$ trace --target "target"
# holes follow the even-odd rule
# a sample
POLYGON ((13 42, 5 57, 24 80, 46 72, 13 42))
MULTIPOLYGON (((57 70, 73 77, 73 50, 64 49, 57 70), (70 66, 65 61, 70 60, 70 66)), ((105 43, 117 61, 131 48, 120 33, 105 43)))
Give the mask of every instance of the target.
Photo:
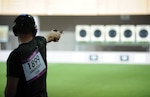
POLYGON ((85 36, 86 38, 87 33, 85 29, 81 29, 79 33, 80 37, 84 38, 85 36))
POLYGON ((113 38, 116 37, 117 33, 116 30, 112 29, 109 31, 109 37, 113 38))
POLYGON ((86 42, 90 41, 90 26, 88 25, 76 25, 75 29, 76 35, 76 41, 79 42, 86 42))
POLYGON ((104 30, 105 30, 103 25, 91 25, 91 41, 94 42, 104 42, 104 32, 105 34, 104 30))
POLYGON ((135 26, 133 25, 122 25, 120 26, 121 34, 121 42, 135 42, 135 26))
POLYGON ((148 35, 148 31, 145 29, 143 29, 139 31, 139 36, 142 38, 146 38, 148 35))
POLYGON ((120 37, 119 25, 107 25, 105 26, 106 36, 106 42, 119 42, 120 40, 119 36, 120 37))
POLYGON ((136 25, 136 42, 150 42, 150 25, 136 25))
POLYGON ((0 42, 8 42, 8 36, 9 26, 7 25, 0 25, 0 42))
POLYGON ((94 36, 98 38, 101 37, 101 32, 102 34, 101 30, 98 29, 94 31, 94 36))
POLYGON ((124 33, 124 37, 128 38, 132 37, 132 31, 129 29, 126 30, 122 33, 124 33))

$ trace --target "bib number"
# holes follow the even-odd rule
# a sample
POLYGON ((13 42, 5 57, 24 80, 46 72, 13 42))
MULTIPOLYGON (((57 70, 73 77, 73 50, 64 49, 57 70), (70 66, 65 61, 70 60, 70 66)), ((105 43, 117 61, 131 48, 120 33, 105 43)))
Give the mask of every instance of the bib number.
POLYGON ((34 80, 38 78, 42 75, 43 75, 43 72, 44 74, 46 70, 46 66, 44 61, 39 51, 37 50, 35 50, 33 54, 28 58, 26 60, 25 59, 23 64, 22 64, 26 80, 26 81, 30 81, 34 80))

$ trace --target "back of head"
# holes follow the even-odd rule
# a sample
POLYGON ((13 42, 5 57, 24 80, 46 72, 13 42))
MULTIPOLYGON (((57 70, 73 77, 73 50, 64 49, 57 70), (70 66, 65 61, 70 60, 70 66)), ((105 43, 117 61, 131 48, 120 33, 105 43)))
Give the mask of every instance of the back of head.
POLYGON ((36 35, 37 29, 37 25, 36 27, 34 19, 31 15, 25 14, 22 15, 20 15, 15 19, 14 23, 13 30, 15 36, 18 36, 18 34, 27 34, 32 33, 34 37, 36 35))

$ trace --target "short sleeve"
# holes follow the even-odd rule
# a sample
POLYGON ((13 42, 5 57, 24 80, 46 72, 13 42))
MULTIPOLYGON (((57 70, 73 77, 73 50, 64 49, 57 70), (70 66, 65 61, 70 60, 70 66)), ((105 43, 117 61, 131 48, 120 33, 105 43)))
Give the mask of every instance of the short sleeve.
POLYGON ((45 37, 41 36, 38 36, 35 38, 41 42, 46 45, 47 42, 46 41, 45 37))
POLYGON ((7 60, 7 78, 8 76, 15 77, 19 78, 21 74, 20 70, 21 72, 21 66, 22 66, 20 62, 19 56, 17 52, 13 51, 9 56, 7 60))

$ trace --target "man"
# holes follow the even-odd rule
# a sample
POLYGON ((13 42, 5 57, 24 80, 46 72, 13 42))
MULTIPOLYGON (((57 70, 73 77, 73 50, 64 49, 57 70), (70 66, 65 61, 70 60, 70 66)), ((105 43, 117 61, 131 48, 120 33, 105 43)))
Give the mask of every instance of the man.
POLYGON ((52 41, 57 42, 59 39, 62 33, 62 31, 55 30, 51 30, 47 35, 43 36, 36 36, 37 29, 35 23, 34 19, 31 15, 25 14, 24 15, 20 15, 15 19, 13 29, 14 35, 18 37, 19 46, 14 50, 11 53, 8 58, 7 63, 7 81, 5 91, 5 97, 47 97, 46 84, 47 65, 46 54, 46 45, 47 43, 52 41))

